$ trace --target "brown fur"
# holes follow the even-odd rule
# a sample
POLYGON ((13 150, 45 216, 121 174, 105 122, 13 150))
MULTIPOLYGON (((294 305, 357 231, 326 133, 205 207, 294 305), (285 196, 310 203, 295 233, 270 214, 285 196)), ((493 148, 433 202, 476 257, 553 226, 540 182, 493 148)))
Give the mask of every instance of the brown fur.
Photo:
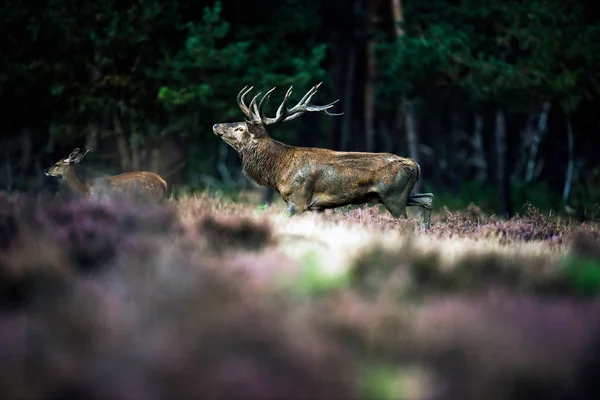
POLYGON ((76 149, 70 156, 57 162, 52 166, 45 170, 46 175, 62 178, 72 190, 80 194, 94 197, 98 197, 105 194, 116 193, 123 193, 129 195, 136 195, 152 201, 163 201, 166 195, 167 187, 167 183, 158 175, 154 173, 145 171, 124 173, 112 176, 96 178, 86 182, 77 176, 75 169, 75 164, 81 161, 87 152, 82 154, 76 149))

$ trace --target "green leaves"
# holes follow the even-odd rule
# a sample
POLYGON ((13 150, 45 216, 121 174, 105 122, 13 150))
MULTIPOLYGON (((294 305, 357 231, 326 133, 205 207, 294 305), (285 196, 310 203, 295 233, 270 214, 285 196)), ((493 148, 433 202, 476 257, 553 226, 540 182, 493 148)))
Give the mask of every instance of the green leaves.
POLYGON ((562 262, 562 271, 570 280, 576 291, 585 296, 592 296, 597 294, 600 290, 600 264, 597 260, 585 259, 573 256, 567 256, 562 262))
POLYGON ((586 81, 587 72, 600 62, 600 48, 597 40, 599 27, 588 24, 584 7, 567 5, 557 0, 524 2, 495 0, 486 2, 467 0, 456 6, 443 1, 427 4, 417 1, 406 7, 406 35, 399 41, 385 43, 380 46, 383 70, 382 92, 384 99, 397 101, 398 96, 403 95, 411 97, 444 87, 461 89, 476 101, 494 101, 520 107, 541 95, 562 99, 581 92, 585 95, 600 92, 599 82, 586 81))
MULTIPOLYGON (((229 23, 222 18, 222 2, 217 2, 211 7, 206 7, 201 21, 185 23, 180 27, 188 33, 183 48, 171 57, 166 58, 152 74, 171 83, 158 90, 157 97, 168 110, 191 108, 210 108, 212 119, 241 118, 235 102, 235 95, 243 86, 252 85, 260 91, 267 87, 293 85, 297 87, 306 86, 324 78, 324 72, 320 65, 325 56, 326 46, 322 44, 307 48, 305 53, 299 52, 297 48, 291 49, 281 42, 273 39, 265 42, 260 40, 250 41, 248 31, 239 28, 233 35, 229 23), (223 93, 230 93, 229 97, 225 97, 223 93)), ((260 36, 254 29, 254 35, 260 36)))

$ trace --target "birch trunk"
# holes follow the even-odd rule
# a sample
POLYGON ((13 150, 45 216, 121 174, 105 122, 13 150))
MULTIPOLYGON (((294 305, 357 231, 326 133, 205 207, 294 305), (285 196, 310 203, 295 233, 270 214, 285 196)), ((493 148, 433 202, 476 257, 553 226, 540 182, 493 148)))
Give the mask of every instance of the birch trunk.
POLYGON ((506 122, 504 112, 498 108, 496 115, 495 139, 496 155, 496 179, 499 190, 500 212, 504 217, 508 217, 512 214, 510 179, 507 169, 507 145, 506 122))
POLYGON ((227 156, 228 146, 223 140, 219 144, 217 164, 217 169, 220 175, 223 182, 229 187, 233 186, 234 182, 230 172, 227 166, 227 156))
POLYGON ((571 115, 570 110, 566 110, 567 137, 568 155, 568 161, 564 187, 563 194, 563 199, 564 203, 568 202, 572 185, 573 178, 574 162, 574 137, 571 120, 571 115))
POLYGON ((527 164, 526 177, 526 182, 530 182, 534 179, 536 166, 536 161, 539 148, 544 132, 545 133, 547 126, 548 115, 551 107, 551 103, 549 101, 545 101, 543 104, 539 119, 537 128, 534 133, 531 144, 530 152, 527 164))
MULTIPOLYGON (((414 107, 414 103, 407 99, 403 99, 403 105, 405 117, 405 132, 406 132, 409 155, 412 158, 419 164, 418 149, 418 133, 417 128, 416 113, 414 107)), ((422 180, 420 178, 415 185, 413 189, 413 193, 418 193, 421 189, 421 184, 422 180)))
POLYGON ((488 176, 488 168, 487 161, 483 144, 483 129, 484 125, 483 117, 477 111, 474 116, 474 130, 471 144, 474 152, 473 160, 473 164, 475 168, 475 180, 480 183, 484 183, 487 182, 488 176))
MULTIPOLYGON (((417 121, 415 108, 413 102, 407 98, 403 98, 401 102, 405 116, 405 130, 408 147, 409 156, 419 163, 419 138, 417 126, 417 121)), ((402 28, 403 18, 403 12, 401 0, 393 0, 391 2, 394 18, 394 27, 397 40, 404 36, 404 32, 402 28)), ((417 193, 421 190, 422 180, 418 180, 412 192, 417 193)))

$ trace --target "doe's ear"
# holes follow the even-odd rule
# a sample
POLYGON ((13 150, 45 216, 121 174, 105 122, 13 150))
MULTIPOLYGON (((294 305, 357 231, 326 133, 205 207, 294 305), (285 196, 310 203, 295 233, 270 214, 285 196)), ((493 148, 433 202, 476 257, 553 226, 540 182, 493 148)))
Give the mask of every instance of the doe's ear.
POLYGON ((75 148, 66 159, 65 161, 71 162, 72 160, 76 158, 80 151, 80 149, 79 148, 75 148))
POLYGON ((77 155, 76 153, 74 157, 73 154, 75 151, 69 156, 71 163, 79 163, 85 156, 89 151, 89 149, 82 153, 79 152, 79 149, 75 149, 77 150, 77 155))

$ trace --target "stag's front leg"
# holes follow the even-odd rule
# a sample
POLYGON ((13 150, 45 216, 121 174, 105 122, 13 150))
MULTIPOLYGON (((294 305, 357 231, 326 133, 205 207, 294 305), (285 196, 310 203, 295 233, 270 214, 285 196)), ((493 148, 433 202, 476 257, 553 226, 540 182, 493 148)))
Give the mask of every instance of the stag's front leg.
POLYGON ((283 191, 282 196, 287 205, 285 212, 290 216, 294 215, 298 215, 308 210, 309 206, 310 190, 309 191, 310 186, 305 183, 302 187, 283 191))
POLYGON ((285 211, 283 212, 289 216, 292 216, 296 214, 296 205, 291 201, 287 201, 287 205, 285 211))

